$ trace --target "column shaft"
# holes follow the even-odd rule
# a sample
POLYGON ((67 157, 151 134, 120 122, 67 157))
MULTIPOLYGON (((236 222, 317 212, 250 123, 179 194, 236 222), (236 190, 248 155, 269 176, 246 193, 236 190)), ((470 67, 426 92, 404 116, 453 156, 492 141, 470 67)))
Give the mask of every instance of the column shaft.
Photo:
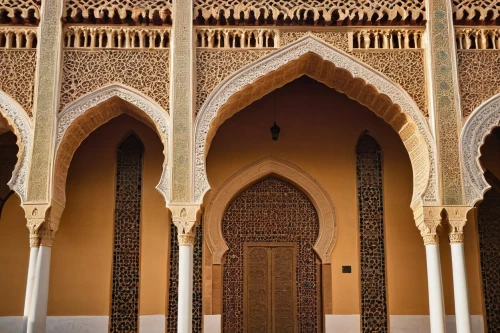
POLYGON ((425 246, 426 250, 427 271, 428 277, 429 307, 430 317, 431 333, 446 333, 445 318, 445 314, 443 294, 443 285, 442 281, 440 260, 439 245, 435 244, 428 244, 425 246))
POLYGON ((33 286, 33 292, 30 306, 28 322, 28 333, 45 333, 46 329, 46 322, 48 302, 49 282, 50 265, 51 255, 51 247, 44 246, 40 246, 37 259, 35 271, 35 278, 33 286))
POLYGON ((179 273, 178 296, 178 333, 192 333, 192 317, 193 285, 193 245, 180 245, 179 250, 179 273))
POLYGON ((471 328, 469 304, 465 262, 464 251, 464 243, 452 243, 451 246, 452 259, 453 279, 454 289, 455 309, 457 333, 471 333, 471 328))
POLYGON ((31 301, 32 300, 33 288, 35 280, 35 276, 37 257, 38 257, 39 247, 31 247, 30 250, 29 266, 28 271, 26 291, 25 300, 24 310, 23 329, 23 333, 26 333, 28 328, 28 319, 31 301))

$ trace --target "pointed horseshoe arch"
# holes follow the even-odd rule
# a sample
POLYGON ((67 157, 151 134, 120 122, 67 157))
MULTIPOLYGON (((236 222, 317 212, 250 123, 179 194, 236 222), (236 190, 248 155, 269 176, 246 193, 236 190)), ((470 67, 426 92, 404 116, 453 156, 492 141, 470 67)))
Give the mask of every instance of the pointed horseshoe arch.
POLYGON ((311 200, 317 212, 319 221, 319 236, 313 248, 323 264, 329 264, 331 255, 336 241, 338 225, 333 203, 329 195, 319 182, 302 169, 292 163, 273 156, 267 156, 237 171, 224 182, 214 196, 207 208, 204 218, 204 222, 206 233, 206 241, 212 255, 212 264, 221 264, 223 256, 228 249, 222 234, 222 219, 226 209, 234 198, 240 193, 262 179, 272 176, 283 179, 297 187, 311 200))
POLYGON ((344 52, 334 48, 313 36, 305 36, 297 41, 247 66, 233 74, 216 88, 202 106, 195 125, 195 142, 193 170, 194 184, 192 196, 196 202, 202 202, 204 195, 210 188, 206 173, 206 158, 211 142, 218 128, 225 120, 263 96, 303 75, 308 76, 331 87, 366 106, 392 126, 400 136, 410 156, 413 172, 413 191, 412 206, 423 203, 428 204, 437 204, 439 200, 436 167, 436 151, 435 142, 425 118, 409 95, 399 86, 382 74, 360 62, 344 52))
POLYGON ((495 128, 500 126, 500 93, 479 106, 471 115, 466 122, 462 131, 460 140, 460 144, 462 163, 462 170, 464 181, 465 192, 467 205, 473 207, 477 202, 482 200, 485 193, 490 187, 484 177, 484 171, 479 161, 481 154, 480 149, 486 138, 491 132, 495 128))
POLYGON ((169 133, 169 114, 154 102, 133 89, 122 85, 113 84, 82 97, 65 108, 58 117, 56 144, 56 157, 54 169, 54 185, 53 200, 64 205, 65 201, 65 191, 67 172, 74 153, 83 140, 96 129, 113 118, 125 113, 130 114, 154 128, 160 137, 164 146, 165 161, 160 182, 157 186, 158 191, 162 194, 168 203, 169 197, 169 167, 167 156, 167 152, 169 133))
POLYGON ((12 177, 8 184, 10 188, 18 194, 21 199, 21 202, 24 203, 26 199, 28 172, 28 161, 32 147, 32 123, 24 109, 12 98, 4 92, 0 91, 0 112, 7 121, 10 127, 12 127, 17 138, 18 152, 16 165, 13 172, 12 177))

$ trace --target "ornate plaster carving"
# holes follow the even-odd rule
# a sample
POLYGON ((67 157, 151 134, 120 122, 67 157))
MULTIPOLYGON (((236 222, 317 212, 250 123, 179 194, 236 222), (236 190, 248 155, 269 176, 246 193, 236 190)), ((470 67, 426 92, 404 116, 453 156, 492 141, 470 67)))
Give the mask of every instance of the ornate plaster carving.
POLYGON ((414 172, 414 190, 413 203, 422 200, 427 203, 437 203, 439 199, 436 170, 436 153, 435 144, 425 119, 418 107, 405 91, 382 74, 363 64, 347 54, 332 47, 312 36, 307 36, 237 71, 218 86, 204 103, 195 122, 194 190, 192 194, 196 202, 201 202, 209 186, 206 176, 205 161, 209 146, 218 126, 226 119, 258 98, 304 74, 308 75, 346 94, 352 98, 367 106, 393 126, 399 133, 409 152, 414 172), (314 56, 319 59, 303 59, 314 56))
POLYGON ((444 208, 447 214, 446 217, 449 227, 449 237, 450 243, 454 244, 459 243, 464 243, 464 234, 463 229, 467 221, 467 212, 473 207, 463 206, 446 206, 444 208))
POLYGON ((169 208, 172 213, 172 220, 177 229, 178 235, 178 240, 179 246, 194 246, 195 242, 196 234, 196 228, 200 220, 200 205, 170 205, 169 208))
POLYGON ((275 48, 279 48, 279 31, 275 29, 271 29, 267 28, 259 29, 237 27, 231 28, 221 28, 199 27, 196 29, 197 39, 197 47, 215 49, 215 48, 234 49, 244 49, 275 48))
MULTIPOLYGON (((64 191, 67 173, 63 172, 64 176, 63 179, 59 179, 58 175, 63 170, 67 171, 72 155, 82 141, 73 143, 76 139, 67 135, 68 131, 76 121, 85 117, 87 111, 96 107, 113 98, 117 98, 134 106, 145 115, 145 122, 150 121, 157 131, 165 147, 166 147, 169 137, 170 126, 168 113, 155 103, 140 93, 130 88, 118 84, 114 84, 87 95, 66 107, 59 115, 57 124, 56 145, 56 152, 55 183, 56 191, 62 194, 53 196, 61 202, 65 201, 64 191), (65 139, 71 143, 63 149, 61 148, 65 139), (63 151, 69 149, 73 151, 63 151), (63 159, 58 161, 59 157, 63 159), (61 165, 58 163, 64 161, 61 165)), ((125 109, 114 108, 110 107, 98 114, 96 119, 89 119, 90 123, 80 127, 84 133, 82 140, 87 136, 97 127, 114 117, 125 111, 125 109)), ((157 188, 168 203, 170 190, 169 179, 170 166, 167 162, 167 154, 165 160, 162 176, 157 188)), ((139 113, 138 117, 142 117, 139 113)), ((166 155, 166 148, 164 152, 166 155)))
POLYGON ((37 29, 33 28, 29 28, 9 27, 0 27, 0 48, 13 49, 31 49, 36 48, 37 33, 37 29))
POLYGON ((352 49, 418 49, 423 48, 423 36, 424 32, 423 30, 409 29, 361 29, 353 32, 352 45, 352 49))
POLYGON ((16 16, 16 14, 20 14, 21 18, 25 20, 30 19, 32 15, 34 18, 39 19, 40 17, 40 6, 41 0, 4 0, 0 2, 0 13, 5 12, 10 19, 14 19, 16 16))
POLYGON ((462 170, 464 181, 466 204, 471 207, 475 205, 478 201, 482 200, 484 194, 490 187, 484 177, 484 172, 479 159, 481 154, 480 149, 487 135, 489 135, 494 128, 500 126, 500 95, 496 95, 477 108, 470 116, 465 124, 461 134, 460 142, 460 146, 462 162, 462 170))
POLYGON ((13 130, 17 138, 17 144, 19 148, 18 155, 18 159, 12 175, 12 177, 8 184, 10 188, 16 192, 20 197, 22 202, 26 201, 26 197, 28 174, 28 169, 29 165, 28 161, 31 149, 32 149, 32 124, 26 113, 19 104, 6 94, 0 91, 0 112, 6 119, 9 125, 13 130))
POLYGON ((424 242, 424 245, 439 245, 439 239, 438 228, 441 228, 442 224, 442 219, 443 207, 437 206, 421 206, 414 210, 414 217, 416 225, 420 232, 424 242))
POLYGON ((453 13, 455 17, 455 20, 459 21, 464 20, 485 21, 488 16, 490 16, 490 21, 494 21, 500 17, 500 6, 498 1, 492 0, 453 0, 453 13))
POLYGON ((328 264, 336 241, 338 225, 333 202, 326 191, 319 182, 299 167, 287 161, 271 156, 267 156, 241 169, 233 174, 221 185, 208 205, 203 221, 206 232, 206 242, 212 254, 212 264, 221 264, 222 258, 228 248, 222 234, 221 226, 223 214, 233 198, 243 190, 265 177, 272 176, 284 178, 304 191, 316 208, 319 220, 319 236, 313 248, 324 265, 328 264))
POLYGON ((403 21, 411 17, 414 21, 425 15, 425 0, 409 0, 396 2, 388 0, 377 1, 369 0, 342 1, 338 0, 303 0, 283 1, 275 0, 267 1, 259 0, 243 1, 239 0, 233 1, 215 0, 194 0, 194 13, 201 12, 201 16, 206 20, 213 18, 219 21, 222 16, 226 18, 231 17, 238 21, 242 15, 246 22, 252 15, 257 19, 262 15, 266 20, 270 15, 277 21, 279 16, 283 16, 283 21, 304 19, 307 13, 312 12, 314 23, 322 19, 328 24, 334 21, 340 22, 358 19, 364 21, 380 20, 386 17, 390 21, 403 21))

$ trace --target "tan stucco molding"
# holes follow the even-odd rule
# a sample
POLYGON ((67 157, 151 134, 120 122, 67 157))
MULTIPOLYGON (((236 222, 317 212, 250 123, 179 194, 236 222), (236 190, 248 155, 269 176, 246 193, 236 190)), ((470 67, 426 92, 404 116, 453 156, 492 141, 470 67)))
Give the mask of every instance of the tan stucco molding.
POLYGON ((86 137, 103 124, 120 115, 126 113, 145 123, 156 131, 160 137, 164 146, 164 153, 165 157, 161 179, 157 187, 158 191, 162 194, 167 202, 169 201, 170 185, 170 167, 167 152, 170 125, 168 113, 153 101, 134 89, 118 84, 113 84, 86 95, 66 107, 58 116, 56 144, 56 156, 54 170, 54 189, 51 201, 65 205, 65 190, 67 173, 74 153, 86 137))
POLYGON ((425 245, 439 245, 439 232, 442 227, 443 217, 445 216, 446 212, 442 206, 421 206, 413 210, 414 215, 415 223, 421 234, 423 241, 425 245))
POLYGON ((236 113, 265 95, 305 74, 342 93, 364 105, 392 126, 400 136, 408 152, 412 164, 414 188, 412 202, 412 208, 421 205, 439 205, 440 201, 437 170, 437 153, 435 140, 424 117, 418 107, 405 90, 384 75, 349 55, 320 40, 313 36, 308 35, 262 58, 234 73, 219 85, 206 100, 199 113, 195 124, 194 143, 194 159, 192 175, 194 187, 192 193, 193 201, 201 203, 205 194, 210 188, 206 173, 206 158, 212 140, 221 124, 236 113))
POLYGON ((59 226, 64 206, 53 202, 52 205, 46 204, 27 203, 22 205, 22 206, 25 211, 25 216, 27 220, 27 227, 29 230, 29 235, 30 247, 36 247, 43 246, 52 247, 55 236, 59 226))
POLYGON ((22 203, 26 201, 29 161, 30 152, 32 148, 32 142, 33 134, 32 123, 24 109, 11 97, 0 90, 0 114, 6 119, 10 129, 13 131, 17 138, 17 144, 19 149, 17 157, 17 162, 13 172, 12 177, 8 184, 10 188, 18 194, 22 203))
POLYGON ((460 141, 460 145, 462 164, 462 170, 465 190, 466 202, 467 206, 473 206, 478 202, 482 200, 485 193, 490 187, 484 176, 484 171, 479 160, 481 155, 480 149, 486 138, 491 132, 495 128, 500 126, 500 93, 479 106, 471 115, 467 120, 462 131, 460 141))
POLYGON ((229 177, 220 187, 208 205, 203 220, 206 232, 206 241, 212 255, 212 265, 222 264, 222 259, 228 248, 222 234, 222 218, 230 202, 241 192, 258 181, 266 177, 273 176, 284 179, 301 189, 309 198, 315 207, 319 218, 319 236, 313 248, 323 264, 329 264, 331 256, 337 237, 338 224, 333 203, 329 195, 318 181, 301 168, 289 162, 273 156, 267 156, 241 169, 229 177))
POLYGON ((463 229, 467 221, 467 213, 474 207, 464 206, 445 206, 444 208, 446 212, 446 219, 448 226, 448 232, 449 240, 451 244, 464 243, 464 231, 463 229))
MULTIPOLYGON (((172 223, 176 226, 178 234, 178 240, 179 246, 194 246, 196 237, 196 228, 199 223, 201 214, 200 205, 194 204, 179 204, 175 203, 168 206, 172 214, 172 223)), ((201 237, 202 235, 198 236, 201 237)))

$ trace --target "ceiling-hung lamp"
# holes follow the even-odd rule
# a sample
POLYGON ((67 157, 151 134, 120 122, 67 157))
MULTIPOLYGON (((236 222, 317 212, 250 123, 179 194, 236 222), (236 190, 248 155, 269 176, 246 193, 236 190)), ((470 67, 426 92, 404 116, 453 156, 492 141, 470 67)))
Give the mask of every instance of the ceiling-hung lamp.
POLYGON ((270 129, 272 136, 273 141, 277 141, 278 140, 281 128, 277 125, 276 120, 277 107, 276 106, 276 90, 274 93, 274 116, 275 114, 274 124, 270 129))

